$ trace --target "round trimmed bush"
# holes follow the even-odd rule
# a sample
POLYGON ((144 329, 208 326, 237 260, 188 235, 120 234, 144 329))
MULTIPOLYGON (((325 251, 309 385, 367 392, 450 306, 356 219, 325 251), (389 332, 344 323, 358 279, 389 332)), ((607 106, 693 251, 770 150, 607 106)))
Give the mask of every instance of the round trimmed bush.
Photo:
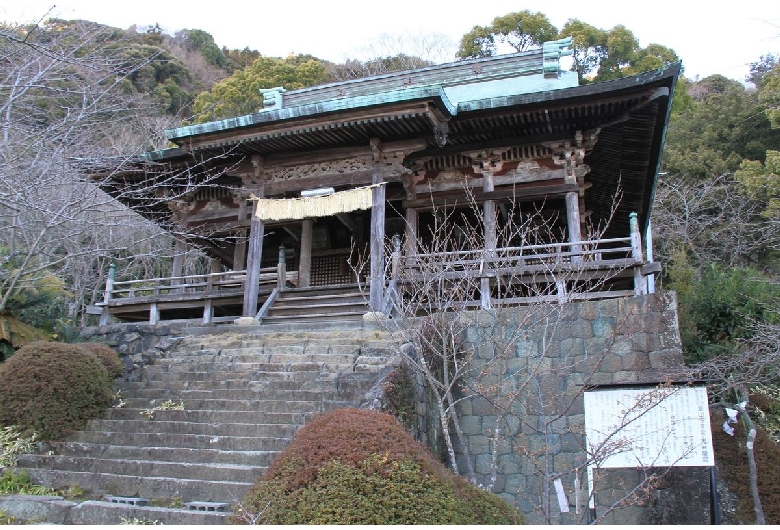
POLYGON ((114 379, 121 376, 123 372, 123 364, 115 350, 103 343, 86 342, 84 343, 77 343, 78 346, 95 355, 107 369, 110 379, 114 379))
POLYGON ((72 431, 83 427, 87 420, 97 417, 111 404, 112 397, 110 377, 105 367, 96 356, 76 345, 51 342, 35 342, 20 348, 14 355, 0 366, 0 425, 16 425, 28 432, 35 431, 45 440, 59 439, 72 431))
POLYGON ((408 434, 391 415, 365 410, 341 409, 322 416, 299 431, 291 443, 274 461, 266 473, 254 486, 233 518, 234 523, 254 522, 260 524, 520 524, 523 518, 518 511, 498 496, 475 487, 451 472, 408 434))

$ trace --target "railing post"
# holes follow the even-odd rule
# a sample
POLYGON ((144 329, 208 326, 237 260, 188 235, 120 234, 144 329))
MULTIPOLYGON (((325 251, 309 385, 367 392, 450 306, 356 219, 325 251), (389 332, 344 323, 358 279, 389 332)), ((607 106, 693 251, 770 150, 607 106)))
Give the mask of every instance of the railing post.
POLYGON ((159 322, 160 318, 160 314, 159 309, 157 302, 155 302, 150 305, 149 320, 150 325, 155 325, 159 322))
POLYGON ((109 264, 109 269, 104 295, 104 304, 99 322, 99 326, 108 325, 111 321, 108 305, 112 295, 114 280, 115 282, 115 273, 116 267, 113 262, 109 264))
POLYGON ((210 298, 206 298, 204 305, 203 317, 202 322, 205 324, 209 324, 212 322, 213 314, 213 300, 210 298))
POLYGON ((286 285, 286 259, 285 248, 282 244, 279 248, 279 254, 277 270, 277 288, 281 291, 285 289, 286 285))
POLYGON ((641 265, 643 262, 643 257, 641 237, 638 224, 638 215, 633 211, 629 216, 630 223, 632 254, 632 258, 639 263, 633 266, 634 286, 635 296, 647 294, 647 284, 646 280, 641 273, 641 265))
POLYGON ((391 259, 391 279, 397 280, 400 276, 401 260, 401 240, 399 234, 394 234, 393 239, 393 253, 391 259))

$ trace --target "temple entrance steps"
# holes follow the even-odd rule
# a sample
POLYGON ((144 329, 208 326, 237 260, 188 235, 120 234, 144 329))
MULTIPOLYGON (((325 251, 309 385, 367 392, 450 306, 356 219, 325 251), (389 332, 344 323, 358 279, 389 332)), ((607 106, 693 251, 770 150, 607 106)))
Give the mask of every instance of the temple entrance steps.
MULTIPOLYGON (((358 406, 397 349, 390 334, 372 324, 359 323, 326 323, 222 328, 211 328, 212 333, 204 333, 203 328, 191 328, 193 333, 178 338, 176 344, 144 367, 139 381, 117 383, 124 406, 107 410, 103 418, 89 422, 85 430, 71 434, 65 441, 49 443, 40 454, 21 456, 18 467, 27 469, 32 482, 61 490, 79 486, 91 501, 71 503, 70 516, 49 522, 68 522, 74 524, 118 524, 122 518, 150 519, 169 524, 224 524, 227 512, 175 509, 192 502, 228 503, 234 508, 301 426, 320 413, 346 406, 358 406), (148 506, 107 502, 106 496, 149 499, 148 506)), ((0 511, 5 508, 0 496, 0 511)))
POLYGON ((293 288, 280 291, 265 315, 260 320, 265 324, 301 322, 351 321, 362 319, 363 315, 369 311, 367 297, 367 293, 361 291, 357 284, 301 288, 293 288))

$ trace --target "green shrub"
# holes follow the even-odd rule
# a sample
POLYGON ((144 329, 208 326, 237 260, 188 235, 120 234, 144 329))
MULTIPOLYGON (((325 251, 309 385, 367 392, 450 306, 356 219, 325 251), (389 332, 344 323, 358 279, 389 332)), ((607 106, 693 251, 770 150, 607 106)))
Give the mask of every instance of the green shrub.
POLYGON ((301 429, 290 444, 275 460, 265 475, 252 489, 233 518, 234 523, 294 524, 519 524, 523 518, 516 509, 497 496, 473 486, 449 471, 407 433, 391 415, 365 410, 341 409, 325 415, 301 429))
POLYGON ((17 473, 11 470, 0 476, 0 494, 5 495, 15 494, 26 495, 37 495, 41 496, 54 494, 55 490, 31 483, 29 477, 27 470, 23 470, 17 473))
POLYGON ((702 362, 719 355, 729 355, 738 349, 740 340, 751 336, 753 322, 776 323, 779 319, 777 309, 780 304, 780 289, 761 273, 749 268, 726 268, 713 263, 701 272, 700 278, 696 279, 693 268, 685 264, 683 256, 673 270, 673 281, 671 287, 678 291, 680 331, 686 361, 690 363, 702 362))
POLYGON ((47 440, 60 438, 72 431, 83 427, 87 420, 97 417, 112 401, 111 382, 108 372, 96 356, 75 345, 50 342, 36 342, 20 348, 16 354, 0 366, 0 425, 16 425, 28 432, 37 432, 42 439, 47 440))
POLYGON ((20 431, 16 426, 9 426, 5 427, 0 427, 0 469, 16 466, 18 454, 30 453, 34 452, 37 436, 34 432, 30 437, 24 437, 20 431))
POLYGON ((116 351, 105 344, 90 342, 76 344, 80 347, 93 354, 98 358, 107 370, 110 378, 113 379, 121 376, 123 372, 123 365, 116 351))

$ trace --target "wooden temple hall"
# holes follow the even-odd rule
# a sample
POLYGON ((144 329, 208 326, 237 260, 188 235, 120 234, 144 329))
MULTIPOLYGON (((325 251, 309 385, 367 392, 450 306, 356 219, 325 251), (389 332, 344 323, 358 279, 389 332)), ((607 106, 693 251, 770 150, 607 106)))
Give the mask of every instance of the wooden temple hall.
POLYGON ((653 289, 649 218, 660 158, 679 63, 621 80, 578 86, 576 73, 560 70, 559 57, 569 54, 570 39, 545 43, 541 50, 452 63, 290 91, 280 87, 263 91, 264 107, 253 114, 165 131, 174 147, 149 153, 118 165, 91 166, 90 177, 121 202, 176 234, 177 255, 169 278, 126 279, 112 270, 101 307, 103 324, 113 319, 149 321, 195 318, 207 323, 257 319, 264 323, 290 318, 360 318, 370 310, 392 315, 394 303, 413 293, 422 277, 438 274, 453 283, 471 281, 461 304, 467 307, 490 307, 503 303, 562 302, 579 298, 638 295, 653 289), (197 246, 212 258, 211 274, 184 276, 181 255, 187 244, 197 246))

